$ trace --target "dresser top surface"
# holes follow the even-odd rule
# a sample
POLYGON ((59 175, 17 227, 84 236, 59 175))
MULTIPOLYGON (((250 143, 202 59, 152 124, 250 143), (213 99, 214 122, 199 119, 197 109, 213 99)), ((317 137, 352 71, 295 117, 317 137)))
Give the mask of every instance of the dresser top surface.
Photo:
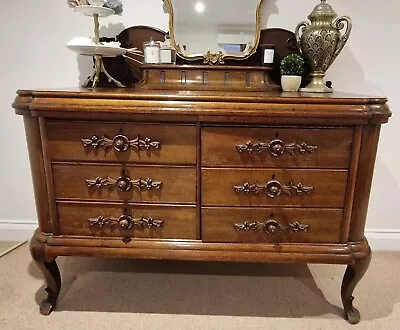
POLYGON ((189 91, 183 90, 179 91, 163 90, 140 90, 132 88, 99 88, 95 89, 81 88, 66 88, 64 89, 17 90, 17 95, 22 96, 41 98, 107 99, 137 100, 182 101, 235 102, 262 103, 297 104, 301 103, 316 104, 340 104, 349 105, 354 104, 358 105, 363 104, 384 104, 388 101, 385 97, 361 95, 341 92, 327 93, 302 93, 268 92, 251 92, 213 91, 189 91))
POLYGON ((120 89, 101 88, 95 89, 74 88, 70 89, 38 90, 19 90, 13 106, 17 114, 54 118, 73 119, 126 120, 198 122, 208 123, 217 121, 223 123, 233 122, 240 123, 258 123, 263 124, 274 123, 289 124, 308 124, 343 125, 385 123, 391 115, 386 98, 382 97, 371 97, 359 95, 342 93, 317 94, 307 93, 207 91, 180 91, 120 89))

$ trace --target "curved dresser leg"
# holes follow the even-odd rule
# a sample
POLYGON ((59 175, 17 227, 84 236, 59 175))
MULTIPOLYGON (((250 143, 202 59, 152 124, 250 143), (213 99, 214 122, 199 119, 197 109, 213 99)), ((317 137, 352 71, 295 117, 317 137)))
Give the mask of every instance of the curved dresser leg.
POLYGON ((47 298, 43 300, 40 304, 40 313, 47 316, 52 312, 56 304, 59 294, 61 287, 61 279, 59 269, 55 260, 56 259, 47 259, 44 252, 45 242, 40 242, 37 238, 36 232, 30 243, 30 249, 32 257, 35 262, 44 276, 46 285, 47 298))
POLYGON ((365 253, 362 258, 356 259, 355 263, 351 265, 348 265, 343 278, 341 289, 341 296, 344 309, 345 315, 350 324, 355 324, 359 323, 360 319, 360 313, 353 305, 353 292, 360 280, 362 279, 368 268, 371 260, 371 251, 368 245, 367 253, 365 253))

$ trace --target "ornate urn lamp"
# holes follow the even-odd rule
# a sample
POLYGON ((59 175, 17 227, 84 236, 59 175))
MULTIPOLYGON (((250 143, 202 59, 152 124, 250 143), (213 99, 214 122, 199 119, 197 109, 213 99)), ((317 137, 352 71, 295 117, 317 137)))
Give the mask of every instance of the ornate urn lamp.
POLYGON ((332 64, 343 48, 349 37, 352 27, 351 19, 346 16, 337 17, 337 15, 331 6, 325 0, 321 0, 321 3, 317 5, 308 17, 310 22, 303 21, 298 24, 295 32, 298 45, 301 53, 307 62, 311 69, 311 81, 309 85, 300 90, 306 92, 320 92, 318 93, 333 92, 332 88, 326 87, 324 79, 325 73, 332 64), (346 30, 343 35, 339 32, 346 26, 346 30))

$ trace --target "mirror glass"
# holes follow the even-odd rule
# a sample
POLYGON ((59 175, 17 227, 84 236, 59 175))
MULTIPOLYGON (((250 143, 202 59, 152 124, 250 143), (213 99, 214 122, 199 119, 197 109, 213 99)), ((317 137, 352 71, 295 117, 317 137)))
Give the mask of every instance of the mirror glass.
POLYGON ((259 11, 262 0, 165 0, 167 12, 172 13, 170 16, 170 26, 171 40, 180 55, 188 59, 194 59, 202 57, 208 52, 212 54, 220 54, 230 58, 244 58, 252 54, 256 49, 259 40, 260 22, 259 11))

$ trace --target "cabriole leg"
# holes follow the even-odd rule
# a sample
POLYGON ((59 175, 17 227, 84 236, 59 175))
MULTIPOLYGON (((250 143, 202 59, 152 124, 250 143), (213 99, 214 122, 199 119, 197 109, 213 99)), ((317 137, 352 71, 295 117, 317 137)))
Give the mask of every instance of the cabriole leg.
POLYGON ((362 257, 361 259, 357 259, 355 263, 351 265, 348 265, 343 278, 341 289, 341 296, 344 309, 345 315, 350 324, 355 324, 359 323, 360 319, 360 313, 353 305, 353 292, 360 280, 362 279, 368 268, 371 260, 371 251, 368 245, 367 254, 362 257))
POLYGON ((31 241, 30 245, 30 249, 32 257, 42 273, 45 279, 46 285, 47 298, 43 300, 40 304, 40 313, 47 316, 52 312, 56 304, 59 294, 61 287, 61 279, 59 269, 56 263, 55 259, 47 259, 44 253, 44 249, 45 243, 39 242, 34 235, 31 241))

